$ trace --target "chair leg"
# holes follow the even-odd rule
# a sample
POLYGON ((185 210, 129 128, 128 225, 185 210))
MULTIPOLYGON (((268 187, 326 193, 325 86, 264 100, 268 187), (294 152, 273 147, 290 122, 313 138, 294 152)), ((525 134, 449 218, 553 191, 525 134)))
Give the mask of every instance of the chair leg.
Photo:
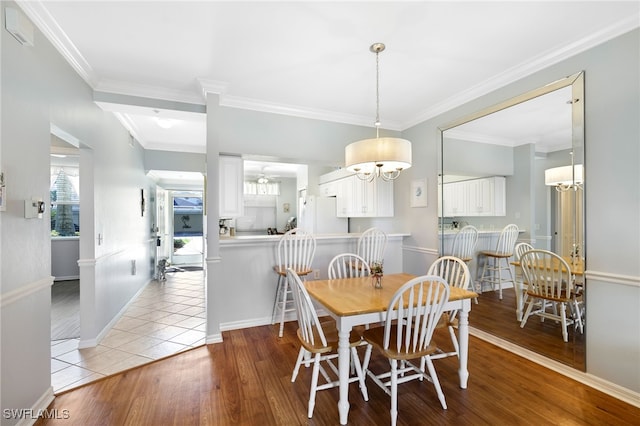
POLYGON ((454 347, 456 355, 459 359, 459 346, 456 334, 455 333, 454 329, 452 326, 448 326, 449 332, 451 337, 452 343, 454 347))
POLYGON ((277 313, 277 309, 279 305, 280 295, 282 285, 282 281, 283 277, 284 276, 278 275, 278 280, 277 284, 276 291, 273 308, 272 313, 272 324, 275 324, 275 321, 277 313))
POLYGON ((315 405, 315 399, 317 391, 317 387, 319 372, 320 363, 320 359, 321 355, 319 354, 315 354, 313 370, 312 374, 310 394, 308 406, 308 418, 312 418, 313 413, 315 405))
POLYGON ((279 337, 283 336, 284 323, 286 310, 286 306, 288 295, 288 282, 287 278, 284 278, 282 288, 281 311, 279 331, 279 337))
POLYGON ((568 331, 566 315, 566 307, 564 303, 560 303, 560 313, 561 319, 562 333, 564 342, 568 342, 568 331))
POLYGON ((303 346, 302 348, 301 346, 297 360, 292 374, 292 378, 291 380, 292 384, 296 380, 299 370, 299 368, 303 361, 304 356, 306 352, 306 351, 303 346))
POLYGON ((479 279, 478 280, 478 292, 481 293, 483 292, 483 284, 485 280, 485 276, 489 259, 489 258, 485 256, 484 259, 482 271, 479 279))
POLYGON ((523 316, 522 320, 520 324, 520 328, 524 327, 531 313, 535 299, 533 298, 532 297, 528 304, 527 308, 523 316))
POLYGON ((431 358, 428 355, 425 359, 429 374, 433 383, 438 397, 441 403, 443 409, 447 409, 447 406, 444 395, 442 390, 431 358))
POLYGON ((394 359, 390 359, 391 371, 390 379, 391 403, 390 413, 391 421, 391 426, 396 426, 397 420, 397 384, 398 379, 397 374, 397 367, 398 361, 394 359))
POLYGON ((353 360, 352 362, 355 367, 356 374, 359 380, 359 384, 360 390, 365 401, 368 401, 369 397, 368 396, 368 392, 365 381, 365 376, 361 365, 359 360, 357 351, 355 347, 351 347, 351 352, 353 360))

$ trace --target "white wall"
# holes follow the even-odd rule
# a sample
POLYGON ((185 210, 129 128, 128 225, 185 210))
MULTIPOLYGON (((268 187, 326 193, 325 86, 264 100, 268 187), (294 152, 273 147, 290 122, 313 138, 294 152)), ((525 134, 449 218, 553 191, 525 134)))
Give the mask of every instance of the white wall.
MULTIPOLYGON (((0 213, 0 330, 1 338, 0 395, 1 407, 14 409, 43 408, 51 397, 50 380, 50 314, 51 256, 49 211, 40 219, 24 219, 24 200, 39 197, 49 204, 49 171, 50 127, 52 123, 81 142, 81 198, 82 206, 80 254, 86 280, 82 280, 81 298, 90 299, 91 307, 83 318, 81 334, 88 340, 94 339, 138 290, 150 279, 150 215, 140 215, 140 189, 150 190, 152 186, 144 174, 142 149, 139 145, 129 146, 129 135, 112 114, 104 112, 94 104, 92 90, 36 29, 34 47, 22 46, 2 28, 0 32, 1 59, 1 119, 0 170, 4 173, 7 186, 7 211, 0 213), (137 261, 137 275, 131 275, 131 260, 137 261), (98 231, 104 236, 103 245, 96 245, 98 231), (115 286, 112 277, 120 277, 115 286)), ((2 2, 2 16, 6 7, 19 7, 9 2, 2 2)), ((2 424, 15 424, 17 419, 3 419, 2 424)))
MULTIPOLYGON (((438 128, 477 111, 580 71, 585 70, 585 163, 587 315, 586 360, 587 373, 636 392, 640 392, 640 264, 640 155, 640 81, 640 30, 636 30, 533 74, 528 77, 404 131, 403 136, 413 142, 414 166, 406 172, 406 179, 429 177, 429 208, 425 211, 402 211, 396 199, 396 212, 410 222, 411 242, 411 255, 404 255, 406 270, 419 270, 421 260, 437 247, 437 146, 439 142, 438 128)), ((506 220, 516 220, 510 215, 506 220)))

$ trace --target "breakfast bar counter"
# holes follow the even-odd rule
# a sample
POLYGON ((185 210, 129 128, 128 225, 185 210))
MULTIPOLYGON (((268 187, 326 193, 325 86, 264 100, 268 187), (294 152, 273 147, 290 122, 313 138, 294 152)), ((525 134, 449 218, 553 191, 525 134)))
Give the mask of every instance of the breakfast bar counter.
MULTIPOLYGON (((221 331, 252 326, 270 324, 276 289, 277 277, 272 267, 276 264, 276 248, 281 235, 253 235, 237 236, 224 236, 220 238, 220 263, 215 278, 216 294, 224 299, 224 303, 219 304, 220 325, 221 331)), ((316 250, 312 266, 313 271, 306 280, 327 279, 327 267, 332 258, 339 253, 356 252, 359 233, 349 233, 347 234, 316 234, 316 250)), ((410 234, 402 233, 389 233, 385 254, 384 265, 385 273, 400 273, 403 267, 402 250, 403 241, 410 234)))

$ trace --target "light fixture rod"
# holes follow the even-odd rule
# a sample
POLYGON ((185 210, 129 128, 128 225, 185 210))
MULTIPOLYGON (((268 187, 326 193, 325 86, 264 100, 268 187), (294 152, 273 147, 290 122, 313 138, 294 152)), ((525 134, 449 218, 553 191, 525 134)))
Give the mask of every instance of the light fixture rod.
POLYGON ((380 119, 379 106, 379 53, 385 50, 385 45, 382 43, 375 43, 370 46, 370 51, 376 54, 376 117, 374 125, 376 129, 376 137, 379 138, 379 130, 381 123, 380 119))

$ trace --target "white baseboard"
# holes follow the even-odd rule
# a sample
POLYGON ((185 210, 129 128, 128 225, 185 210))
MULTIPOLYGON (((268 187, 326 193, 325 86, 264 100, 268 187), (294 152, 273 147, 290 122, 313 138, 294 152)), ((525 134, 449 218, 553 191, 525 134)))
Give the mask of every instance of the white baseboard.
POLYGON ((153 280, 150 280, 135 293, 125 305, 112 319, 98 334, 95 338, 85 339, 80 338, 78 345, 79 350, 80 349, 98 346, 99 343, 108 333, 124 314, 130 306, 146 288, 153 280))
MULTIPOLYGON (((38 399, 31 408, 29 412, 23 412, 22 414, 23 416, 17 424, 16 422, 16 426, 30 426, 34 424, 38 419, 40 413, 44 413, 48 407, 55 398, 53 387, 49 387, 38 399)), ((62 413, 47 412, 51 418, 51 415, 56 414, 62 415, 62 413)))
POLYGON ((473 327, 469 327, 470 334, 485 341, 540 365, 595 389, 615 398, 634 406, 640 408, 640 393, 628 389, 593 375, 583 372, 512 343, 473 327))

